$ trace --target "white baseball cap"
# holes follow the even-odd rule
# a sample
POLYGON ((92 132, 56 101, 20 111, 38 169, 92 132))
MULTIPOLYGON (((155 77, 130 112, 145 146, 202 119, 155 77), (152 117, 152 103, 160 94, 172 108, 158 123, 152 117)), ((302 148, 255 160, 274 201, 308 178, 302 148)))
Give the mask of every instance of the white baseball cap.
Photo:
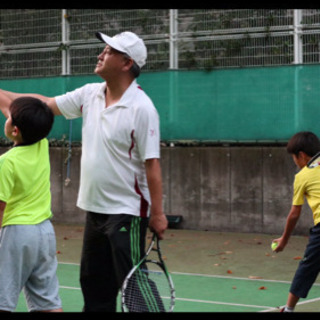
POLYGON ((100 41, 104 42, 114 49, 127 54, 129 56, 135 61, 140 68, 146 63, 147 54, 147 50, 145 45, 142 39, 140 38, 134 33, 127 31, 116 35, 112 37, 110 37, 100 32, 96 32, 96 36, 100 41))

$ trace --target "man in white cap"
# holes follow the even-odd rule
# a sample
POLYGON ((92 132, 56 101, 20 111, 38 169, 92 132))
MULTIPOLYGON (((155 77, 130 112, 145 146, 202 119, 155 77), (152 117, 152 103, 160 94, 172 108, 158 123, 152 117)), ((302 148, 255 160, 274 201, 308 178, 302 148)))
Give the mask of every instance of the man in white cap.
MULTIPOLYGON (((99 56, 95 71, 105 82, 99 83, 91 83, 66 94, 52 98, 36 94, 27 94, 41 99, 48 104, 56 115, 62 115, 69 119, 83 117, 82 132, 82 151, 80 184, 77 205, 87 213, 82 252, 80 281, 84 299, 84 312, 101 311, 116 312, 116 297, 124 279, 128 272, 144 255, 146 232, 148 227, 162 239, 168 223, 162 208, 162 183, 160 162, 160 138, 158 114, 152 102, 136 82, 147 57, 147 51, 142 39, 132 32, 124 32, 111 37, 99 32, 96 37, 107 44, 99 56)), ((0 94, 9 102, 16 98, 26 94, 21 94, 0 90, 0 94)), ((1 111, 7 116, 7 105, 3 103, 1 111)))

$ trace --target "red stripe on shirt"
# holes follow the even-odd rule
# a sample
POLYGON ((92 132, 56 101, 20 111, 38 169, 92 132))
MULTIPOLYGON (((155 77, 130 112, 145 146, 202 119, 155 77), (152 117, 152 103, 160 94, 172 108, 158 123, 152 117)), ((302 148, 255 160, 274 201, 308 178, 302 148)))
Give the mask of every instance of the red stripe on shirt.
POLYGON ((147 201, 144 197, 140 189, 138 184, 137 177, 135 177, 135 189, 136 193, 140 196, 140 217, 145 218, 147 217, 148 207, 149 205, 147 201))
POLYGON ((132 150, 134 147, 134 131, 133 129, 130 136, 131 138, 131 145, 129 149, 129 157, 131 161, 132 155, 132 150))

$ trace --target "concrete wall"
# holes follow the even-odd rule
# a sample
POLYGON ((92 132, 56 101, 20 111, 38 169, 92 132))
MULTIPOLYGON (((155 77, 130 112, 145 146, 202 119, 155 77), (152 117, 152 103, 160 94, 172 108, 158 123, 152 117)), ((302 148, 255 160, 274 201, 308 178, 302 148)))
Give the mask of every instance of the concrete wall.
MULTIPOLYGON (((184 220, 182 224, 182 228, 193 229, 224 231, 277 233, 282 233, 286 218, 291 206, 294 174, 298 172, 291 158, 287 153, 284 147, 223 147, 181 148, 166 148, 162 150, 162 164, 164 184, 164 206, 166 213, 182 215, 184 220)), ((312 224, 312 215, 308 206, 304 204, 302 217, 298 223, 295 233, 304 234, 312 224)))
MULTIPOLYGON (((164 185, 164 208, 167 214, 183 215, 182 228, 206 230, 246 232, 282 233, 283 229, 291 204, 294 174, 298 172, 291 158, 287 153, 284 147, 223 147, 181 148, 162 148, 162 165, 164 185)), ((303 208, 303 213, 297 225, 295 234, 304 234, 312 224, 312 214, 306 203, 303 208)))
MULTIPOLYGON (((245 232, 258 232, 276 234, 281 234, 291 205, 293 180, 296 169, 291 158, 286 152, 284 147, 248 147, 162 147, 162 168, 164 197, 163 201, 165 213, 169 215, 183 215, 183 221, 180 227, 186 229, 245 232)), ((52 207, 54 214, 54 221, 64 223, 84 223, 85 215, 83 211, 76 207, 76 201, 79 183, 81 148, 73 148, 70 169, 70 184, 65 183, 67 176, 67 148, 50 148, 52 197, 52 207)), ((304 205, 303 212, 294 234, 306 234, 312 225, 312 215, 308 206, 304 205)), ((0 154, 6 151, 6 148, 0 148, 0 154)))

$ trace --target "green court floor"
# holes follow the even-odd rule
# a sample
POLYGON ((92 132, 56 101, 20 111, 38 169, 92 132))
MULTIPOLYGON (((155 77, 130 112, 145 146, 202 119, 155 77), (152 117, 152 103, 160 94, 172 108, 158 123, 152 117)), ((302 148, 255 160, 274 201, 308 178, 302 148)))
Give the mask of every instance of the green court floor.
MULTIPOLYGON (((255 279, 240 278, 229 276, 200 275, 184 273, 173 273, 172 277, 175 284, 176 292, 176 297, 175 312, 273 312, 278 311, 281 304, 279 304, 287 294, 290 283, 285 281, 278 281, 255 279)), ((60 293, 63 304, 64 311, 69 312, 81 312, 83 301, 78 280, 79 266, 74 264, 68 264, 60 263, 58 269, 58 275, 60 283, 60 293)), ((303 299, 302 304, 296 309, 315 311, 320 305, 320 285, 316 284, 312 289, 307 299, 303 299)), ((23 312, 27 311, 25 304, 23 295, 21 295, 17 311, 23 312)))
MULTIPOLYGON (((176 291, 176 297, 175 312, 279 312, 279 308, 285 304, 291 281, 297 266, 303 254, 307 238, 303 236, 293 236, 288 246, 284 252, 275 255, 270 248, 271 240, 277 235, 243 234, 168 229, 166 233, 166 238, 161 243, 165 261, 172 275, 176 291)), ((58 275, 60 286, 60 293, 63 303, 63 309, 67 312, 81 312, 83 301, 79 283, 79 265, 83 227, 79 226, 62 226, 56 225, 57 243, 57 254, 59 262, 58 275)), ((301 299, 296 309, 299 312, 318 312, 320 308, 320 284, 317 280, 306 299, 301 299)), ((27 311, 23 295, 21 294, 16 312, 23 312, 27 311)))

